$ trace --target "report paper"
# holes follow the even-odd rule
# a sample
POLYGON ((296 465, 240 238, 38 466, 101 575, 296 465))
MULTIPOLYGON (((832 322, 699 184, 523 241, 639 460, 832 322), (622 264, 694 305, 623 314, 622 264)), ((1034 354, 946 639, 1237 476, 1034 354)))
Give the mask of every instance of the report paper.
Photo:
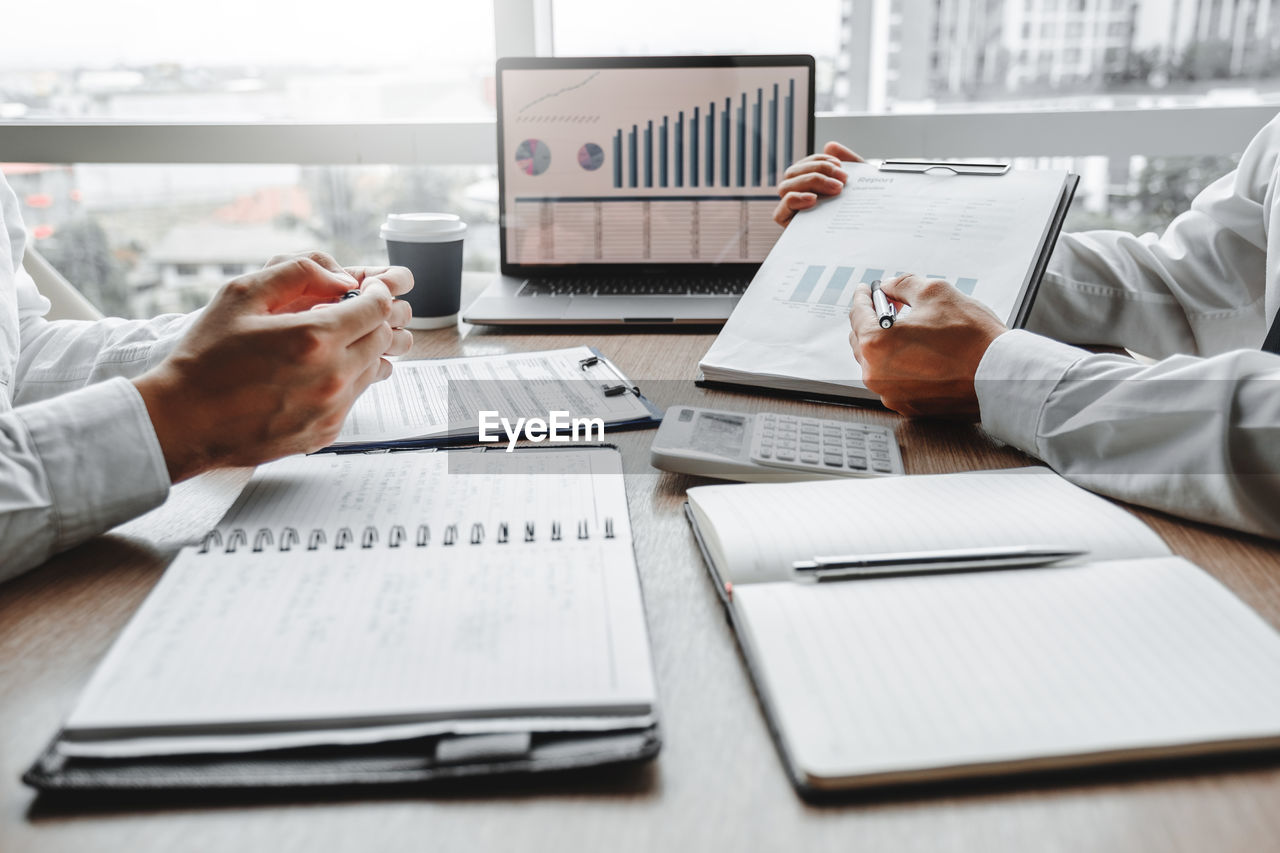
POLYGON ((650 411, 636 394, 603 395, 602 385, 628 382, 603 358, 585 369, 581 362, 595 355, 587 346, 552 351, 395 362, 391 378, 370 386, 353 405, 334 446, 374 444, 423 438, 476 434, 479 411, 494 411, 514 421, 518 417, 547 418, 551 411, 567 411, 572 418, 601 418, 607 425, 651 417, 650 411))
POLYGON ((989 306, 1006 324, 1015 318, 1059 206, 1067 173, 1059 170, 1012 171, 1000 176, 883 172, 873 164, 847 163, 848 183, 841 193, 797 214, 773 249, 700 366, 707 379, 729 381, 774 378, 771 386, 814 391, 813 385, 832 384, 856 396, 871 396, 861 385, 861 373, 850 348, 848 316, 856 286, 909 273, 946 281, 989 306))

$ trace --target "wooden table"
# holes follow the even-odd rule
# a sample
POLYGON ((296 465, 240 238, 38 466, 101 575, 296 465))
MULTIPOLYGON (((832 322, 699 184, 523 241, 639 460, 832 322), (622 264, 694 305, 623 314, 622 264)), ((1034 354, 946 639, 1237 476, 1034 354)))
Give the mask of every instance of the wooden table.
MULTIPOLYGON (((774 749, 730 631, 681 513, 685 490, 697 480, 645 469, 652 431, 617 434, 629 468, 628 490, 651 633, 664 731, 662 754, 644 766, 549 781, 533 779, 474 785, 462 791, 360 799, 325 796, 271 801, 255 797, 210 808, 180 802, 145 809, 109 805, 71 811, 40 802, 18 778, 52 736, 100 659, 176 551, 215 524, 247 477, 246 471, 222 471, 178 486, 165 506, 0 587, 0 851, 381 850, 850 850, 1259 850, 1280 848, 1280 762, 1265 760, 966 786, 817 806, 804 803, 792 791, 774 749)), ((909 474, 1024 465, 1028 458, 995 444, 974 427, 903 421, 889 414, 698 389, 690 379, 713 334, 546 334, 467 328, 418 334, 415 354, 422 357, 532 350, 594 342, 664 405, 681 402, 741 410, 771 409, 862 418, 896 425, 909 474)), ((1211 571, 1272 623, 1280 626, 1280 546, 1139 511, 1180 552, 1211 571)))

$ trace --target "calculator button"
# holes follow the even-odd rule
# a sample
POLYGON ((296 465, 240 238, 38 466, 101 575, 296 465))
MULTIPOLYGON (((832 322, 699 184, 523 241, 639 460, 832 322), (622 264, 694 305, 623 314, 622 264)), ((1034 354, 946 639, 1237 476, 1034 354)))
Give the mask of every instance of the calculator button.
POLYGON ((882 473, 891 473, 891 467, 888 462, 874 461, 872 466, 875 471, 882 473))
POLYGON ((837 455, 824 455, 823 460, 824 464, 830 466, 840 468, 838 467, 843 467, 843 461, 841 456, 837 455))
POLYGON ((867 465, 866 457, 861 455, 852 455, 852 454, 847 457, 849 467, 861 470, 866 469, 867 465))
POLYGON ((762 446, 758 452, 758 456, 762 458, 770 458, 772 455, 772 449, 768 447, 762 446))
POLYGON ((816 441, 802 440, 800 443, 800 447, 802 451, 812 452, 817 453, 819 446, 816 441))
POLYGON ((818 464, 818 454, 815 452, 807 452, 801 451, 800 458, 801 462, 808 464, 818 464))
POLYGON ((783 461, 794 461, 796 458, 795 451, 792 449, 779 448, 776 455, 777 459, 783 461))

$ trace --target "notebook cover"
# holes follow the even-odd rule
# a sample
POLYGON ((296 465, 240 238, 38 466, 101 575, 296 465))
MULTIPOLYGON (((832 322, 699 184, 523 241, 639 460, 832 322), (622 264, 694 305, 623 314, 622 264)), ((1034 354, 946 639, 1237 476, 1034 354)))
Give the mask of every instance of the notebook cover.
POLYGON ((250 754, 189 755, 163 758, 111 759, 68 758, 58 755, 56 738, 24 775, 23 782, 43 792, 73 793, 271 789, 367 788, 371 786, 439 782, 482 776, 552 772, 649 760, 659 752, 661 741, 658 723, 649 727, 612 732, 535 734, 534 747, 556 746, 552 755, 459 763, 438 763, 433 758, 436 737, 373 745, 295 748, 250 754), (581 741, 581 748, 573 748, 573 741, 581 741))

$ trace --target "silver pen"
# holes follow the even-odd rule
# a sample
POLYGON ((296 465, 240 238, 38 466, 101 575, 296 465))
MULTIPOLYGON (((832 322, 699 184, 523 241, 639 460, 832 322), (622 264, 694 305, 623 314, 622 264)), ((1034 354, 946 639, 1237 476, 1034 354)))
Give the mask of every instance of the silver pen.
POLYGON ((870 286, 873 305, 878 317, 878 322, 881 328, 888 329, 893 326, 897 313, 895 305, 886 297, 881 288, 881 281, 877 279, 872 282, 870 286))
POLYGON ((834 556, 817 556, 812 559, 793 563, 794 578, 798 580, 839 580, 956 572, 970 572, 1002 569, 1042 567, 1085 555, 1088 551, 1054 546, 1014 546, 1010 547, 954 549, 908 552, 891 552, 862 555, 834 556))

